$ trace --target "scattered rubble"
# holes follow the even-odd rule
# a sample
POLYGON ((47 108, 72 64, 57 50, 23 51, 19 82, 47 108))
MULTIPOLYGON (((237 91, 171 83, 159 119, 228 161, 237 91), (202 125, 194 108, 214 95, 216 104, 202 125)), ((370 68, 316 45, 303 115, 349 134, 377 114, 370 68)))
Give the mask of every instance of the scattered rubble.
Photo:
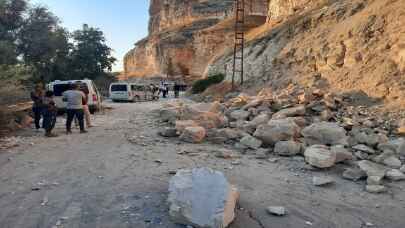
POLYGON ((206 168, 200 168, 191 170, 179 170, 175 176, 170 180, 169 194, 168 201, 170 205, 170 209, 169 213, 172 220, 176 223, 202 228, 221 228, 226 227, 235 219, 235 208, 239 195, 238 189, 228 183, 223 173, 206 168))
MULTIPOLYGON (((404 172, 405 152, 405 139, 399 135, 404 125, 400 120, 398 125, 391 119, 385 119, 371 112, 364 106, 352 106, 350 96, 325 92, 318 89, 302 89, 292 86, 279 94, 273 94, 271 90, 263 90, 256 96, 249 96, 242 93, 238 95, 234 93, 226 97, 224 102, 203 103, 183 102, 173 103, 159 111, 162 122, 168 122, 170 126, 162 130, 159 134, 164 137, 175 137, 179 135, 181 140, 192 143, 200 143, 204 141, 231 146, 243 154, 252 155, 258 159, 267 159, 272 156, 271 161, 278 161, 271 154, 278 156, 298 156, 313 169, 322 168, 331 168, 341 163, 349 166, 342 174, 342 178, 354 181, 359 181, 367 178, 367 192, 382 192, 387 189, 382 187, 382 180, 386 178, 392 181, 401 179, 404 172)), ((235 157, 234 153, 221 152, 214 155, 221 158, 235 157)))

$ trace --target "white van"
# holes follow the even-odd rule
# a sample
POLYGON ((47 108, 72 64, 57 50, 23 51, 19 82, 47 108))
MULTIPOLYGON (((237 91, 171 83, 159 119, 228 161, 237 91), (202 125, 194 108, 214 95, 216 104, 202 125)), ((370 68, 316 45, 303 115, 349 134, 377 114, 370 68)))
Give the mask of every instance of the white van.
POLYGON ((132 83, 128 83, 123 82, 119 83, 112 83, 110 86, 110 98, 113 102, 120 101, 125 101, 134 102, 148 99, 147 93, 148 89, 146 86, 132 83))
POLYGON ((88 91, 88 103, 89 109, 92 114, 97 111, 101 109, 102 98, 96 86, 93 81, 88 79, 83 79, 85 80, 79 80, 61 81, 57 80, 48 84, 47 89, 53 92, 54 94, 54 99, 57 107, 59 111, 64 111, 66 108, 66 102, 63 101, 62 95, 63 93, 71 88, 72 84, 79 83, 80 83, 82 88, 87 91, 88 91))

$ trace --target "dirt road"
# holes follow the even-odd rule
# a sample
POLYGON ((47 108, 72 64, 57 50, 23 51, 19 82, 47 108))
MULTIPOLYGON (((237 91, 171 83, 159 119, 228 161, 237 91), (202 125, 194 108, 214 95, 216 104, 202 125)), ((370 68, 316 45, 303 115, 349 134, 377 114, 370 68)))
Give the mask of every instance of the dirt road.
POLYGON ((246 154, 241 156, 239 165, 232 165, 234 160, 215 158, 215 151, 226 149, 224 147, 207 143, 199 145, 185 144, 175 139, 167 139, 156 136, 160 125, 156 116, 150 112, 158 107, 165 101, 154 103, 126 104, 110 104, 115 108, 104 115, 96 115, 95 123, 97 127, 90 129, 90 133, 86 135, 75 133, 69 136, 63 135, 63 120, 59 120, 56 132, 62 134, 60 138, 46 139, 32 131, 22 132, 24 143, 18 147, 0 153, 0 228, 84 227, 110 228, 131 227, 137 228, 150 227, 184 227, 170 223, 168 217, 166 200, 170 172, 177 169, 207 166, 224 172, 232 183, 238 186, 241 196, 237 219, 231 227, 236 228, 334 227, 355 228, 368 226, 386 228, 403 228, 405 224, 405 182, 387 184, 390 189, 390 194, 374 195, 364 192, 364 183, 356 183, 344 180, 339 176, 345 166, 339 166, 330 171, 316 172, 307 169, 302 158, 281 158, 275 163, 256 159, 253 154, 246 154), (320 188, 312 185, 312 176, 328 175, 336 179, 336 185, 320 188), (286 206, 289 215, 283 217, 276 217, 266 214, 266 206, 286 206), (190 152, 185 154, 178 153, 182 151, 190 152))

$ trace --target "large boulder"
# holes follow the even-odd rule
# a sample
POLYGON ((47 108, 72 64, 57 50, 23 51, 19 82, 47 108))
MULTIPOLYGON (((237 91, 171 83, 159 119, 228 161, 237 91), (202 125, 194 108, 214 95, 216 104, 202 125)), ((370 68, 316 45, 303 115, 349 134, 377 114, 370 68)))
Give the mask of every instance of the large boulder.
POLYGON ((176 223, 192 226, 198 228, 225 228, 235 219, 235 208, 239 195, 236 188, 228 183, 223 173, 206 168, 200 168, 191 170, 180 170, 170 181, 168 201, 170 205, 169 215, 172 220, 176 223))
POLYGON ((298 137, 299 135, 300 128, 293 120, 289 119, 281 119, 279 120, 270 120, 268 124, 259 125, 254 134, 255 137, 261 140, 266 144, 271 146, 280 141, 286 141, 294 139, 298 137))
POLYGON ((334 166, 336 161, 336 154, 332 151, 326 146, 322 145, 314 145, 306 149, 304 154, 306 162, 310 164, 312 166, 319 168, 328 168, 334 166))
POLYGON ((303 147, 301 143, 293 141, 280 141, 275 144, 274 152, 279 155, 286 156, 293 156, 302 153, 303 147))
POLYGON ((310 145, 320 144, 325 145, 348 145, 347 139, 348 140, 345 129, 341 127, 335 123, 323 122, 319 123, 315 123, 303 129, 301 133, 305 138, 306 143, 310 145))
POLYGON ((289 108, 287 108, 279 111, 272 116, 272 119, 283 119, 289 117, 301 116, 305 115, 306 111, 306 109, 305 105, 300 105, 295 107, 289 108))
POLYGON ((206 132, 205 128, 198 126, 196 127, 186 127, 180 136, 180 139, 186 142, 193 143, 199 143, 203 141, 206 136, 206 132))

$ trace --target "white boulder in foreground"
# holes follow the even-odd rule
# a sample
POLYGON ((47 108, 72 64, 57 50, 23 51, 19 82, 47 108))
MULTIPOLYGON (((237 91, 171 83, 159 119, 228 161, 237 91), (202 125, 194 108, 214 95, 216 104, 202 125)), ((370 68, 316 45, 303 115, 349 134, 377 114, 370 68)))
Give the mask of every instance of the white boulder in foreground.
POLYGON ((191 170, 180 170, 170 181, 168 201, 170 205, 170 209, 169 213, 173 222, 185 225, 190 225, 197 228, 225 228, 235 219, 235 207, 240 194, 235 187, 229 184, 223 173, 207 168, 200 168, 191 170))

